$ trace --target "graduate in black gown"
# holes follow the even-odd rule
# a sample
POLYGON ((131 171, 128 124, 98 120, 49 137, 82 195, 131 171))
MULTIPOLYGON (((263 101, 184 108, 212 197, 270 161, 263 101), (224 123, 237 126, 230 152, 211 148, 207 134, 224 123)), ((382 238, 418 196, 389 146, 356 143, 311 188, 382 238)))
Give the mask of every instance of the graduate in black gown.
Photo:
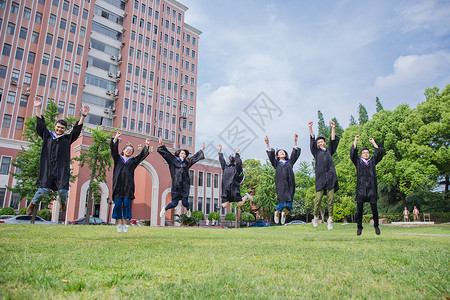
POLYGON ((243 205, 248 198, 251 202, 254 198, 247 193, 242 198, 240 192, 240 187, 245 177, 243 172, 242 163, 239 152, 239 149, 236 149, 234 155, 230 155, 229 159, 229 163, 227 164, 223 156, 222 149, 222 145, 218 145, 219 160, 221 167, 223 171, 222 178, 222 208, 229 208, 231 202, 234 202, 239 207, 243 205))
POLYGON ((189 218, 191 214, 188 201, 190 186, 189 168, 200 160, 204 159, 204 155, 203 151, 205 147, 204 142, 201 149, 191 157, 189 157, 189 151, 184 149, 179 149, 173 154, 168 150, 162 142, 162 138, 160 136, 159 141, 160 146, 158 147, 157 151, 164 159, 168 163, 172 181, 171 194, 173 201, 160 211, 160 217, 164 218, 167 210, 175 208, 182 199, 182 205, 188 210, 186 214, 189 218))
POLYGON ((274 215, 274 222, 279 223, 280 212, 282 211, 281 216, 281 224, 285 224, 287 214, 293 209, 293 201, 295 190, 295 176, 293 171, 293 167, 300 155, 301 149, 297 145, 298 135, 295 133, 294 146, 290 158, 285 150, 280 149, 275 153, 274 149, 270 147, 268 136, 265 137, 265 141, 267 148, 267 154, 272 165, 276 169, 275 177, 275 181, 278 203, 274 215))
POLYGON ((119 138, 122 134, 120 132, 116 132, 114 139, 111 139, 110 148, 112 157, 114 161, 113 178, 113 191, 112 196, 115 205, 113 211, 112 218, 116 220, 118 233, 127 232, 129 223, 132 217, 131 210, 131 201, 135 198, 134 194, 135 190, 134 172, 137 167, 149 154, 149 148, 150 140, 146 139, 145 144, 140 153, 132 158, 135 149, 130 145, 126 145, 119 155, 119 138))
POLYGON ((377 185, 376 164, 380 162, 383 156, 383 150, 376 143, 373 138, 368 139, 374 147, 374 156, 370 159, 370 153, 368 148, 362 148, 360 158, 358 154, 357 143, 359 139, 359 135, 356 135, 350 151, 350 157, 356 168, 357 172, 356 198, 357 208, 356 218, 357 224, 357 236, 361 235, 363 227, 362 222, 363 206, 364 202, 369 202, 372 210, 375 232, 378 236, 380 234, 378 213, 377 206, 377 185))
POLYGON ((339 138, 335 134, 335 123, 331 120, 330 125, 332 130, 328 148, 326 148, 325 137, 319 137, 316 139, 312 130, 313 121, 308 123, 310 135, 310 149, 315 161, 315 181, 316 197, 314 207, 314 213, 313 226, 317 228, 318 224, 319 207, 324 194, 327 194, 328 206, 328 216, 327 226, 328 230, 333 230, 333 222, 332 218, 333 214, 334 197, 334 193, 339 189, 336 172, 332 156, 335 153, 339 143, 339 138))
POLYGON ((77 140, 81 132, 84 120, 89 111, 89 106, 84 106, 81 110, 81 116, 79 120, 73 127, 70 133, 65 134, 67 123, 65 120, 58 120, 54 127, 54 131, 47 129, 44 117, 41 114, 41 109, 42 99, 35 97, 34 104, 36 120, 36 129, 38 134, 43 140, 42 148, 40 158, 39 176, 36 182, 38 190, 29 204, 26 211, 28 215, 32 214, 35 207, 40 201, 42 197, 50 193, 50 190, 58 191, 61 210, 65 213, 69 186, 70 172, 70 160, 71 144, 77 140))

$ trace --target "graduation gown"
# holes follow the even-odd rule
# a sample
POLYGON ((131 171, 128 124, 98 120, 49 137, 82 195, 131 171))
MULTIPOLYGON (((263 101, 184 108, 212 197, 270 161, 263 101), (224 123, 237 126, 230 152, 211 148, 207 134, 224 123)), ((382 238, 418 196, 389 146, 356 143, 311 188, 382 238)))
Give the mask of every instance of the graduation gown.
POLYGON ((163 145, 158 147, 157 151, 164 159, 168 163, 172 181, 172 185, 171 190, 172 199, 179 199, 188 198, 189 195, 190 185, 189 168, 196 163, 202 159, 204 159, 204 154, 202 150, 200 150, 191 157, 187 158, 183 161, 175 156, 163 145))
POLYGON ((225 160, 222 153, 219 153, 219 160, 221 167, 223 171, 222 180, 222 199, 231 202, 237 202, 241 201, 240 189, 240 185, 243 179, 243 175, 242 162, 239 153, 235 153, 235 164, 226 164, 225 160))
POLYGON ((358 149, 353 147, 353 144, 350 151, 350 157, 356 168, 357 172, 356 200, 356 202, 364 202, 377 203, 377 185, 376 164, 381 161, 383 156, 383 152, 382 148, 375 148, 374 155, 368 162, 367 164, 360 158, 358 149))
POLYGON ((78 124, 78 122, 74 125, 70 133, 61 135, 57 139, 53 131, 49 131, 46 126, 44 117, 36 116, 36 128, 38 135, 42 138, 43 142, 41 150, 40 161, 39 176, 36 182, 36 186, 42 188, 49 188, 53 190, 65 189, 69 189, 70 169, 70 159, 71 145, 80 135, 82 128, 82 124, 78 124))
POLYGON ((149 150, 147 146, 144 147, 139 154, 131 158, 125 162, 119 154, 119 141, 114 142, 112 137, 110 145, 111 154, 114 161, 113 178, 113 190, 112 197, 113 199, 120 198, 125 198, 133 199, 135 198, 134 194, 135 190, 134 174, 135 170, 140 163, 149 155, 149 150))
POLYGON ((295 147, 292 151, 290 158, 286 156, 286 163, 280 162, 275 156, 275 150, 272 148, 266 151, 270 161, 272 165, 275 169, 275 181, 278 203, 287 202, 293 201, 295 190, 295 176, 293 171, 293 167, 300 155, 302 149, 295 147))
POLYGON ((329 143, 329 147, 324 151, 317 147, 317 143, 314 137, 310 137, 310 149, 315 161, 315 184, 316 192, 324 189, 328 190, 334 188, 335 193, 339 188, 336 172, 332 156, 335 153, 339 143, 339 137, 335 135, 335 140, 330 139, 329 143))

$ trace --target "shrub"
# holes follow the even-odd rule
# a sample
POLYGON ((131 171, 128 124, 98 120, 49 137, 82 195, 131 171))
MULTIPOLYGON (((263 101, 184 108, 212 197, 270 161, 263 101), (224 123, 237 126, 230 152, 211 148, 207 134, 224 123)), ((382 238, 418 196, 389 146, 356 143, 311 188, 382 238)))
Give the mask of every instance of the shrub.
POLYGON ((175 216, 177 219, 174 220, 182 225, 189 226, 194 226, 196 224, 197 220, 193 217, 189 217, 185 214, 181 215, 181 216, 177 214, 173 216, 175 216))
MULTIPOLYGON (((430 213, 431 222, 432 220, 436 223, 445 223, 450 222, 450 212, 436 212, 434 213, 430 213)), ((401 213, 399 214, 379 214, 379 218, 387 218, 388 222, 388 223, 395 222, 402 222, 403 220, 403 214, 401 213)), ((363 223, 369 223, 372 218, 372 214, 368 214, 363 216, 363 223)), ((419 214, 421 220, 423 221, 423 213, 419 214)), ((413 215, 411 212, 410 217, 411 222, 413 219, 413 215)))
POLYGON ((191 213, 191 217, 194 217, 197 221, 204 220, 205 220, 205 219, 204 215, 202 211, 200 211, 196 210, 198 211, 194 211, 191 213))
POLYGON ((241 215, 241 220, 245 222, 253 222, 255 221, 255 217, 251 214, 247 212, 246 212, 241 215))
POLYGON ((208 220, 212 221, 213 219, 217 221, 218 221, 220 220, 220 216, 218 212, 211 212, 208 216, 208 220))
POLYGON ((15 212, 13 208, 11 207, 5 207, 0 210, 0 215, 15 215, 15 212))
POLYGON ((18 213, 18 215, 25 215, 26 213, 26 207, 22 208, 18 213))
POLYGON ((228 221, 236 221, 236 214, 232 212, 228 212, 225 216, 225 220, 228 221))
POLYGON ((49 209, 43 209, 39 211, 37 215, 44 219, 48 221, 52 219, 51 218, 52 215, 49 209))

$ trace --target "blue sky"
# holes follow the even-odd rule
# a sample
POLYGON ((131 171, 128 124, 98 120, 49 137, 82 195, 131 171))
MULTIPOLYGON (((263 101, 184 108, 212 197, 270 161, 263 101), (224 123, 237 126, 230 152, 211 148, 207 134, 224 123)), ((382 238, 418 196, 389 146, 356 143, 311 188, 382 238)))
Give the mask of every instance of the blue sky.
POLYGON ((231 147, 240 147, 244 158, 266 159, 264 137, 269 136, 272 147, 290 149, 293 144, 293 135, 297 132, 302 153, 300 160, 312 160, 308 148, 309 137, 307 123, 312 120, 317 133, 317 111, 321 110, 327 122, 335 116, 345 128, 352 113, 356 118, 359 103, 363 104, 371 115, 376 112, 375 98, 379 97, 385 109, 393 109, 400 104, 406 103, 413 107, 424 100, 424 88, 436 86, 441 89, 450 83, 450 1, 398 1, 269 1, 263 0, 235 1, 181 0, 188 8, 185 21, 203 32, 199 41, 197 124, 196 148, 200 148, 202 140, 210 147, 220 143, 224 145, 224 152, 231 153, 231 147), (260 103, 270 103, 273 110, 264 110, 260 103), (253 102, 263 92, 264 102, 259 98, 253 102), (241 135, 229 135, 234 130, 241 135), (253 114, 258 107, 260 115, 253 114))

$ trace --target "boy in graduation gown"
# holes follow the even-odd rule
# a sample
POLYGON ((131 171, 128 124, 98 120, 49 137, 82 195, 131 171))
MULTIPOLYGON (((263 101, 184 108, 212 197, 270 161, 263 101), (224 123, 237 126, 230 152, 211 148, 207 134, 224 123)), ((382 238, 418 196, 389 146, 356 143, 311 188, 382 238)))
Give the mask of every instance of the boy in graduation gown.
POLYGON ((359 135, 356 135, 350 151, 350 157, 356 168, 357 174, 356 196, 357 208, 356 218, 357 224, 357 236, 361 235, 363 227, 362 224, 362 220, 363 206, 364 202, 369 202, 372 210, 375 232, 378 236, 380 234, 378 213, 377 206, 377 185, 376 164, 382 160, 383 152, 381 148, 380 149, 372 137, 368 140, 373 144, 375 150, 373 158, 370 158, 370 153, 368 148, 362 148, 360 158, 358 154, 357 143, 359 139, 359 135))
POLYGON ((37 97, 34 100, 34 104, 36 119, 36 128, 38 135, 42 138, 43 142, 41 151, 40 160, 39 176, 36 182, 38 190, 29 204, 26 211, 27 215, 31 215, 36 205, 38 205, 42 197, 48 194, 51 190, 58 191, 61 210, 65 213, 69 186, 70 172, 70 160, 71 144, 77 140, 81 132, 84 120, 89 111, 89 106, 84 106, 81 110, 81 116, 72 129, 70 133, 65 134, 67 123, 65 120, 58 120, 53 131, 47 129, 44 118, 41 114, 41 108, 42 100, 37 97))

